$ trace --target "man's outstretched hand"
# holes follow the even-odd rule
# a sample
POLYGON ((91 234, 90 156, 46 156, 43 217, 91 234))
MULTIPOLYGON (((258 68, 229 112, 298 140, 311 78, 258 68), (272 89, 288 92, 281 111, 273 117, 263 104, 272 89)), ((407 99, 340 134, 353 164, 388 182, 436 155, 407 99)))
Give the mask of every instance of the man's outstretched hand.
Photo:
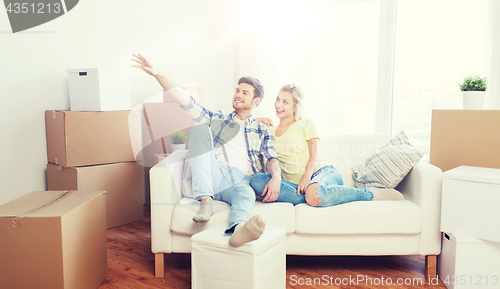
POLYGON ((141 69, 148 74, 152 76, 156 76, 158 73, 145 57, 140 54, 133 54, 133 58, 131 60, 139 64, 133 64, 132 67, 140 68, 141 69))
MULTIPOLYGON (((131 60, 137 63, 130 66, 141 69, 148 74, 155 77, 158 82, 162 87, 164 91, 170 90, 176 87, 171 83, 169 81, 164 75, 158 72, 145 57, 140 54, 133 54, 131 60)), ((191 98, 188 94, 187 96, 178 96, 173 98, 182 106, 187 106, 191 104, 191 98)))

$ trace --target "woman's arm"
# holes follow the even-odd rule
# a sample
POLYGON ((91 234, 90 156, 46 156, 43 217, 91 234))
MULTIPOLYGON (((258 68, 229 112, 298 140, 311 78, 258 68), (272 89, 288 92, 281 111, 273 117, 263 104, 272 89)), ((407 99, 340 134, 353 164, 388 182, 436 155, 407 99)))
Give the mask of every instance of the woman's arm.
POLYGON ((304 173, 301 180, 298 185, 297 190, 297 194, 305 193, 307 185, 310 181, 313 174, 315 172, 319 162, 319 138, 312 138, 307 141, 309 150, 309 159, 304 173))

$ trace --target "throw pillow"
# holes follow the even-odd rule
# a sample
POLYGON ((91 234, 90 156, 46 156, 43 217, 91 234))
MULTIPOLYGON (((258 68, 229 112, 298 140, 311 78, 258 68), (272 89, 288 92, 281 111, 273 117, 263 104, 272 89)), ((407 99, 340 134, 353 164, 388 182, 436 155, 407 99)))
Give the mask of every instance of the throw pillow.
POLYGON ((395 188, 418 162, 422 159, 423 154, 411 146, 406 135, 402 131, 387 143, 380 147, 374 155, 370 157, 363 163, 356 166, 352 169, 354 179, 358 188, 368 188, 372 187, 379 188, 395 188))

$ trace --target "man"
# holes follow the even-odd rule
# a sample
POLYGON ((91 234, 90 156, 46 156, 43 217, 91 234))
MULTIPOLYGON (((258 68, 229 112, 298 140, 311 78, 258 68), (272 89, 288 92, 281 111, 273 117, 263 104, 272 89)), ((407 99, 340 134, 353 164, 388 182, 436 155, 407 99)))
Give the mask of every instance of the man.
POLYGON ((255 201, 255 194, 249 183, 250 177, 256 173, 263 172, 265 167, 271 174, 271 179, 265 188, 266 197, 263 201, 274 201, 278 198, 281 181, 281 172, 276 152, 273 146, 273 136, 267 127, 256 120, 252 115, 253 109, 259 104, 263 97, 263 88, 259 81, 252 77, 242 77, 238 82, 238 86, 234 95, 232 104, 234 111, 226 115, 221 112, 213 112, 208 110, 186 93, 184 89, 172 85, 166 77, 157 72, 149 62, 141 55, 134 54, 132 60, 139 64, 132 65, 155 77, 165 92, 175 99, 188 114, 198 125, 191 129, 189 140, 189 156, 192 172, 194 198, 201 201, 200 211, 192 218, 196 222, 205 222, 209 220, 213 213, 212 199, 223 201, 229 203, 231 207, 229 223, 226 234, 231 235, 229 243, 236 247, 259 238, 265 229, 265 221, 259 215, 253 216, 255 201), (202 123, 209 122, 209 126, 202 123))

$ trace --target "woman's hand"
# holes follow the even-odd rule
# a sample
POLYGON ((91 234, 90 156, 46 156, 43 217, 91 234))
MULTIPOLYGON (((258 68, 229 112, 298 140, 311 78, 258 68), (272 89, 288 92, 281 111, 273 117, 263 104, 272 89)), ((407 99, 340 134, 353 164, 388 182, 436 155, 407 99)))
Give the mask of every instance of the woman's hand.
POLYGON ((307 187, 311 179, 310 177, 306 176, 306 174, 304 174, 302 178, 297 187, 297 195, 304 194, 305 194, 307 187))
POLYGON ((273 122, 270 118, 266 117, 259 117, 255 119, 259 120, 258 121, 270 127, 273 127, 274 126, 273 122))
POLYGON ((132 67, 140 68, 148 74, 152 76, 156 76, 158 73, 158 71, 154 69, 154 68, 145 57, 140 54, 133 54, 133 58, 131 60, 139 64, 133 64, 132 67))

